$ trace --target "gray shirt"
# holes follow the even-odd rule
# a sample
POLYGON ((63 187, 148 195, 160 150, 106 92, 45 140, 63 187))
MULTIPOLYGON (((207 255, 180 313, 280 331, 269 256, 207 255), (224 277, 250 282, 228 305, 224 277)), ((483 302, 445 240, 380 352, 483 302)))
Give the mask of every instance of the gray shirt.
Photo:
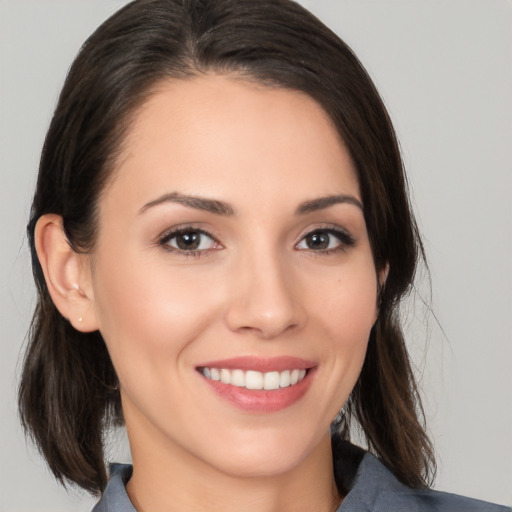
MULTIPOLYGON (((350 445, 349 449, 334 459, 334 470, 338 487, 344 490, 345 498, 336 512, 512 512, 511 508, 493 504, 456 495, 427 489, 423 490, 412 489, 399 482, 393 474, 373 455, 350 445)), ((111 468, 110 480, 101 499, 92 512, 137 512, 127 495, 125 486, 132 474, 132 465, 113 464, 111 468)))

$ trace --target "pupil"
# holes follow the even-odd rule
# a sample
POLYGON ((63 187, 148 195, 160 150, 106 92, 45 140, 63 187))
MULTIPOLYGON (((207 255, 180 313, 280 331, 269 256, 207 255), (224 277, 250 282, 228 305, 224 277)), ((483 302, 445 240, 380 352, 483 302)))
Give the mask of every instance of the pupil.
POLYGON ((200 244, 200 234, 193 232, 189 232, 187 233, 183 233, 177 237, 177 245, 179 249, 186 250, 194 250, 198 248, 200 244))
POLYGON ((329 235, 326 233, 315 233, 308 235, 306 240, 309 248, 319 250, 323 249, 327 249, 329 245, 329 235))

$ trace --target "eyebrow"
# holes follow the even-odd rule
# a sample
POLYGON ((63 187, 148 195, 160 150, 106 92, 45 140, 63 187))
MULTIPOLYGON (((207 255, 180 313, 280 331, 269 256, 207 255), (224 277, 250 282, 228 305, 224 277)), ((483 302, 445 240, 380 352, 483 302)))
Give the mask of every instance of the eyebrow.
POLYGON ((354 205, 364 211, 363 205, 361 201, 352 195, 347 195, 341 194, 339 195, 334 195, 318 198, 301 203, 296 210, 296 214, 301 215, 325 209, 336 204, 341 204, 345 203, 354 205))
MULTIPOLYGON (((225 216, 233 216, 236 210, 229 204, 222 201, 191 195, 187 195, 176 192, 172 192, 163 195, 154 200, 147 203, 139 210, 139 214, 158 205, 169 203, 175 203, 184 205, 192 208, 206 211, 215 214, 225 216)), ((337 195, 326 196, 303 202, 298 207, 295 212, 296 215, 302 215, 328 208, 336 204, 341 204, 345 203, 354 205, 363 210, 363 205, 355 196, 341 194, 337 195)))
POLYGON ((235 214, 234 208, 230 205, 222 201, 191 195, 185 195, 178 192, 172 192, 163 195, 156 199, 144 205, 139 211, 140 214, 151 208, 164 203, 178 203, 192 208, 206 211, 215 214, 225 216, 231 216, 235 214))

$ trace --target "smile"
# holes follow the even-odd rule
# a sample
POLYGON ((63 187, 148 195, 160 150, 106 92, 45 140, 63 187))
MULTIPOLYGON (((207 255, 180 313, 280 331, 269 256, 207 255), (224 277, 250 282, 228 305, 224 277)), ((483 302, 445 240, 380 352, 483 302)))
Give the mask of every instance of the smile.
POLYGON ((250 413, 265 414, 284 410, 300 401, 310 388, 315 380, 318 372, 318 362, 291 356, 282 356, 267 358, 259 356, 240 356, 227 359, 212 361, 205 361, 196 367, 196 371, 202 378, 207 387, 222 399, 239 409, 250 413))
POLYGON ((281 371, 277 371, 263 372, 252 370, 232 369, 208 367, 204 367, 199 370, 206 378, 234 386, 251 390, 276 390, 293 386, 300 382, 305 378, 307 371, 304 369, 292 369, 281 371))

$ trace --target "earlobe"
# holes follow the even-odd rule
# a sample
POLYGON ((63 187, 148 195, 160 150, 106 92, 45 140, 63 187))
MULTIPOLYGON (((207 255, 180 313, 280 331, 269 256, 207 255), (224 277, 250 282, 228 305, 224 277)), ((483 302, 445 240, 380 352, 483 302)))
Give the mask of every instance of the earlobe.
POLYGON ((94 311, 90 272, 87 256, 76 252, 70 245, 63 228, 61 216, 54 214, 46 214, 39 218, 36 225, 34 238, 36 251, 42 268, 49 293, 56 307, 63 316, 68 319, 75 329, 84 332, 94 331, 98 328, 94 311))

